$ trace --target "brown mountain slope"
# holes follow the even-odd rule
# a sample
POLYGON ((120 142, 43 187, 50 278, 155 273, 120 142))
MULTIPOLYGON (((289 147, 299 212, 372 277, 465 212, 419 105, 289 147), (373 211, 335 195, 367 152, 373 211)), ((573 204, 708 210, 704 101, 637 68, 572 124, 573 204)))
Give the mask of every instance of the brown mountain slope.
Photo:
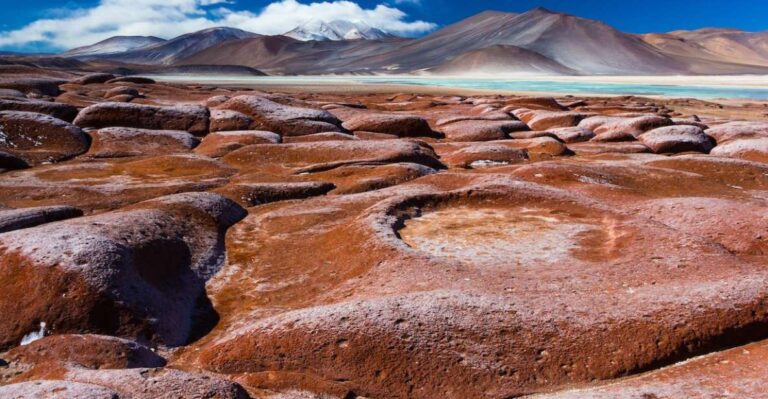
POLYGON ((645 41, 667 53, 694 58, 738 64, 768 66, 768 32, 761 32, 755 33, 729 29, 704 29, 693 31, 677 31, 666 34, 650 34, 642 36, 645 41))
MULTIPOLYGON (((159 65, 169 65, 217 44, 240 39, 257 36, 256 34, 232 28, 221 27, 208 29, 183 35, 176 38, 147 47, 117 54, 107 55, 100 58, 129 63, 159 65)), ((199 64, 208 64, 204 62, 199 64)))
POLYGON ((462 54, 450 61, 429 71, 434 73, 458 75, 474 73, 479 74, 530 73, 551 74, 577 74, 575 70, 566 67, 536 52, 513 46, 497 45, 483 49, 470 51, 462 54))
POLYGON ((435 67, 451 60, 460 54, 497 45, 510 45, 534 51, 572 69, 586 73, 611 74, 646 73, 653 74, 675 73, 686 70, 685 63, 660 52, 634 35, 624 34, 600 22, 549 11, 541 8, 521 14, 514 14, 495 12, 485 12, 447 27, 426 37, 409 43, 391 52, 379 55, 363 62, 384 65, 397 63, 401 69, 410 70, 435 67))
POLYGON ((399 39, 309 42, 303 42, 284 36, 262 36, 223 43, 209 48, 179 61, 178 65, 193 64, 201 64, 242 65, 258 69, 270 74, 323 74, 327 73, 370 72, 370 69, 360 65, 358 61, 367 57, 396 48, 407 39, 399 39))

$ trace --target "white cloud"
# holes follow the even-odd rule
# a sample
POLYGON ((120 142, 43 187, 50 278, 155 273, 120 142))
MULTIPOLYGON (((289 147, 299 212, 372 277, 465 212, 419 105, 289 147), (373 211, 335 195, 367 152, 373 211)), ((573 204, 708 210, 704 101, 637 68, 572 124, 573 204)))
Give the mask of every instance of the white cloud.
POLYGON ((395 34, 414 35, 434 29, 434 24, 422 21, 407 21, 407 15, 399 9, 381 4, 371 9, 366 9, 354 2, 343 0, 308 3, 301 3, 295 0, 281 0, 270 4, 258 12, 235 10, 226 7, 235 0, 102 0, 95 7, 71 11, 60 17, 38 20, 18 30, 0 32, 0 47, 21 46, 37 43, 44 43, 55 48, 66 49, 91 44, 112 36, 123 35, 155 36, 169 38, 194 31, 216 26, 229 26, 263 34, 279 34, 284 33, 309 20, 316 19, 327 21, 338 20, 349 20, 355 22, 364 22, 369 25, 395 34))

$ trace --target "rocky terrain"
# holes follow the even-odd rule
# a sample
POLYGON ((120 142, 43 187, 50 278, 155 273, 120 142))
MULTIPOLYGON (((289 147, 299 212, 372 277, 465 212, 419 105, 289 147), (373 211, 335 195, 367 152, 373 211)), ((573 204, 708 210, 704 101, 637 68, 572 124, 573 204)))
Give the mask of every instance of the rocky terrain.
POLYGON ((150 79, 102 74, 78 75, 30 66, 3 66, 0 78, 0 316, 0 398, 505 398, 527 396, 547 398, 759 398, 765 394, 768 312, 768 103, 629 97, 540 97, 411 93, 362 94, 265 92, 248 88, 156 83, 150 79))

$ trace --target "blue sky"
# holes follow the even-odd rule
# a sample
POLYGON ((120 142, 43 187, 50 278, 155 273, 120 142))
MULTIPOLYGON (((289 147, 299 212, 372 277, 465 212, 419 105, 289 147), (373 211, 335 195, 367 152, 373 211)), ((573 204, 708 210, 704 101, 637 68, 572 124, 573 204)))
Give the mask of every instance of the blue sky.
POLYGON ((324 0, 171 0, 0 0, 3 12, 0 16, 0 50, 52 51, 89 43, 116 34, 141 34, 168 37, 218 24, 233 25, 260 33, 275 34, 304 18, 328 19, 338 14, 342 19, 356 18, 406 36, 417 36, 485 10, 520 12, 539 6, 588 18, 601 20, 621 30, 636 33, 655 32, 706 27, 725 27, 756 31, 768 30, 768 0, 626 0, 622 1, 592 0, 470 0, 362 0, 356 1, 324 0))

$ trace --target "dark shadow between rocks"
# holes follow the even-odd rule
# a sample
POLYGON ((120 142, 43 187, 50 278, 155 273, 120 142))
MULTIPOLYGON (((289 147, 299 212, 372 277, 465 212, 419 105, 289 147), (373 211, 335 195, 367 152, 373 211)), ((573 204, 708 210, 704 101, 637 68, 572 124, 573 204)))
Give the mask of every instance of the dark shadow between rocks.
POLYGON ((215 309, 206 292, 203 292, 197 299, 192 315, 192 321, 191 328, 188 340, 188 344, 191 344, 199 340, 204 337, 214 329, 220 320, 220 317, 218 313, 215 309))
POLYGON ((694 340, 685 347, 681 347, 677 353, 641 368, 630 370, 626 373, 627 376, 639 374, 657 370, 674 364, 708 354, 719 352, 756 342, 768 339, 768 319, 750 322, 742 326, 726 328, 718 335, 712 337, 708 337, 698 340, 694 340))
POLYGON ((160 291, 170 293, 178 282, 186 279, 185 275, 192 277, 192 272, 189 268, 191 261, 191 253, 185 242, 180 239, 161 239, 147 242, 135 248, 133 252, 133 256, 136 271, 143 280, 160 291))

